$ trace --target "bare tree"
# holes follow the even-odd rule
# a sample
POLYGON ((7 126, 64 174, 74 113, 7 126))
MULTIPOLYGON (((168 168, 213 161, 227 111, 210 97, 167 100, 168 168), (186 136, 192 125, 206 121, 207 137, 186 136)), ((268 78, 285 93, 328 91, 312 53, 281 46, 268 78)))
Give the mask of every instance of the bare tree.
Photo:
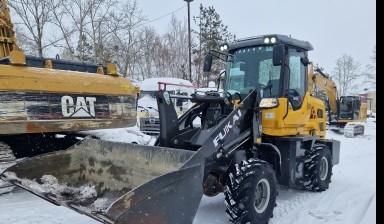
POLYGON ((370 58, 370 64, 367 65, 364 73, 365 79, 366 77, 365 82, 367 83, 372 87, 376 87, 376 45, 375 45, 373 50, 372 51, 372 55, 370 58))
POLYGON ((345 95, 350 91, 353 84, 360 75, 360 63, 356 61, 355 60, 351 55, 345 53, 341 57, 336 60, 336 66, 334 70, 334 75, 332 76, 338 85, 339 89, 339 95, 345 95))
MULTIPOLYGON (((125 14, 126 15, 122 16, 124 19, 125 29, 113 29, 112 42, 114 46, 115 52, 113 60, 117 65, 120 72, 125 76, 129 76, 133 78, 138 78, 140 72, 139 69, 139 60, 141 51, 140 46, 141 46, 140 37, 142 32, 144 32, 140 25, 146 18, 142 15, 142 11, 140 10, 136 1, 127 1, 123 7, 125 14)), ((119 18, 114 21, 119 21, 119 18)))
POLYGON ((75 51, 73 43, 73 37, 76 30, 73 23, 68 23, 68 19, 70 15, 66 9, 68 9, 70 4, 69 0, 51 0, 49 3, 49 7, 52 14, 51 24, 52 22, 59 31, 57 35, 59 36, 58 41, 54 45, 54 47, 61 49, 61 57, 72 60, 75 58, 75 51))
POLYGON ((165 72, 171 77, 176 77, 186 79, 188 79, 188 75, 187 66, 189 58, 188 57, 188 32, 187 21, 183 21, 179 20, 173 15, 168 27, 168 31, 164 34, 165 44, 168 54, 168 58, 163 58, 168 60, 166 68, 169 71, 165 72))
POLYGON ((147 49, 149 50, 148 55, 152 55, 152 59, 154 67, 154 70, 152 76, 159 77, 175 77, 173 72, 170 71, 169 66, 170 68, 171 58, 171 52, 169 48, 167 48, 165 41, 162 37, 157 34, 152 45, 152 49, 147 49))
POLYGON ((44 30, 50 21, 50 15, 49 4, 50 0, 13 0, 8 2, 9 7, 10 6, 13 11, 21 21, 20 26, 26 29, 26 32, 20 32, 18 35, 22 38, 26 39, 29 43, 33 43, 33 47, 37 52, 38 56, 42 57, 45 48, 52 45, 52 42, 45 42, 43 39, 44 35, 44 30))
POLYGON ((100 63, 115 61, 124 75, 127 74, 130 62, 127 57, 132 59, 133 57, 127 56, 127 52, 132 53, 132 44, 136 44, 135 38, 138 28, 138 24, 145 19, 142 15, 135 0, 124 1, 114 0, 54 0, 51 5, 52 7, 53 20, 63 37, 62 42, 56 46, 63 48, 66 53, 74 58, 81 60, 89 60, 100 63))
POLYGON ((90 23, 89 18, 90 13, 93 8, 97 4, 103 0, 54 0, 50 5, 50 9, 52 9, 53 17, 54 24, 58 27, 65 41, 65 48, 67 52, 72 55, 72 58, 76 57, 77 59, 82 60, 88 59, 91 56, 85 55, 89 50, 89 43, 86 41, 90 39, 87 35, 86 29, 88 24, 90 23))
POLYGON ((24 33, 24 29, 22 28, 20 24, 16 24, 14 27, 17 41, 17 45, 18 44, 20 49, 26 54, 32 55, 36 53, 35 43, 28 38, 26 38, 27 34, 24 33))
POLYGON ((110 61, 113 53, 111 47, 107 47, 112 38, 112 34, 129 27, 125 20, 127 17, 127 13, 123 10, 119 10, 119 8, 123 8, 118 1, 114 0, 98 0, 94 2, 93 6, 89 12, 89 26, 86 30, 87 34, 91 39, 95 55, 94 56, 94 60, 98 62, 103 62, 110 61))
POLYGON ((158 37, 158 35, 154 29, 154 28, 149 27, 145 27, 140 38, 140 56, 137 61, 139 63, 135 66, 139 66, 139 70, 141 75, 141 77, 144 81, 145 78, 154 77, 155 68, 154 63, 154 49, 156 40, 158 37))

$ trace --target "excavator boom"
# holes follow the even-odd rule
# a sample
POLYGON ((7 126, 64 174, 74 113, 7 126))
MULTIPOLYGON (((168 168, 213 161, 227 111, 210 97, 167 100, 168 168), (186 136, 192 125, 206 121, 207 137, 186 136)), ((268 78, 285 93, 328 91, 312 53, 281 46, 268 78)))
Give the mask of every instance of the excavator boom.
POLYGON ((15 49, 19 49, 18 45, 17 44, 14 31, 13 24, 11 21, 11 17, 9 8, 6 2, 6 0, 1 0, 0 3, 0 58, 2 58, 10 55, 10 52, 15 49))

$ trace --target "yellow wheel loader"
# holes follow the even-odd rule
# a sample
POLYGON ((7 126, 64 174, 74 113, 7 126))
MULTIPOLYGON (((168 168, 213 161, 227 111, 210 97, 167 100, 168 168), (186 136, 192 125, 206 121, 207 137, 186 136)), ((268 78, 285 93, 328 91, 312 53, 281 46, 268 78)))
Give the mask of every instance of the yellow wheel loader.
MULTIPOLYGON (((84 137, 77 132, 97 129, 116 128, 133 126, 136 122, 136 97, 139 89, 134 88, 130 81, 117 75, 116 66, 112 64, 102 65, 80 61, 69 61, 52 58, 41 58, 33 56, 25 56, 17 45, 9 11, 6 1, 2 0, 0 4, 0 133, 0 172, 8 166, 15 163, 16 159, 37 155, 47 152, 66 149, 78 141, 77 137, 84 137)), ((0 193, 9 192, 13 187, 0 181, 0 193)))
POLYGON ((225 96, 214 92, 204 95, 181 96, 172 94, 166 90, 161 90, 156 93, 160 123, 160 132, 155 146, 144 146, 126 143, 117 143, 87 138, 66 150, 55 152, 24 160, 5 170, 1 178, 57 205, 61 205, 105 223, 116 223, 135 224, 140 223, 155 224, 192 223, 203 194, 212 197, 224 192, 227 211, 232 223, 266 224, 272 216, 276 203, 278 185, 318 192, 327 190, 331 181, 333 165, 338 164, 340 155, 340 142, 326 138, 327 117, 324 101, 313 97, 310 92, 309 79, 314 75, 313 68, 308 58, 308 51, 314 49, 310 43, 278 34, 254 37, 221 45, 221 51, 210 51, 204 63, 204 70, 209 72, 214 56, 226 61, 227 67, 225 78, 225 96), (178 118, 172 99, 181 97, 191 100, 195 106, 178 118), (201 122, 197 127, 193 121, 199 117, 201 122))

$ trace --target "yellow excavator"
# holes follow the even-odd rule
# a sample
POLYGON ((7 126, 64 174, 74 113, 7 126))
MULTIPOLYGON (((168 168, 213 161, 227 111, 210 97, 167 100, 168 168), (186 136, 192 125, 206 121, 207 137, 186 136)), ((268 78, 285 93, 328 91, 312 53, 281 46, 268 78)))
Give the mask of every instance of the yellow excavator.
POLYGON ((364 126, 362 122, 365 122, 367 117, 367 104, 362 102, 362 98, 359 96, 350 95, 340 96, 339 98, 337 87, 334 81, 326 74, 319 68, 314 68, 313 65, 310 69, 308 80, 309 80, 309 92, 313 93, 313 95, 317 95, 319 90, 325 91, 325 97, 323 97, 325 101, 327 106, 328 120, 329 126, 326 128, 335 132, 344 134, 344 136, 349 138, 361 135, 364 135, 364 126))
MULTIPOLYGON (((84 137, 77 132, 99 129, 129 127, 136 123, 136 98, 138 89, 134 87, 128 79, 118 76, 115 64, 100 65, 88 62, 59 60, 55 58, 43 58, 32 56, 27 56, 22 52, 17 43, 9 9, 6 0, 0 0, 0 139, 0 171, 14 163, 16 159, 37 155, 47 152, 65 149, 79 141, 78 137, 84 137)), ((13 188, 7 184, 0 183, 0 194, 13 188)))
POLYGON ((210 197, 224 193, 227 212, 232 223, 266 224, 271 219, 276 203, 278 185, 318 192, 327 190, 330 186, 333 166, 340 162, 340 141, 326 138, 327 118, 325 101, 312 96, 310 86, 314 72, 307 53, 314 49, 309 42, 282 35, 274 34, 248 38, 221 45, 219 50, 211 50, 204 61, 204 72, 210 72, 214 57, 224 60, 227 66, 224 82, 224 94, 210 92, 205 95, 175 95, 165 89, 159 90, 155 95, 158 106, 160 130, 155 146, 110 142, 87 138, 66 150, 53 152, 24 160, 8 168, 1 174, 1 178, 30 192, 54 204, 63 206, 90 217, 102 223, 127 224, 145 223, 149 224, 192 223, 203 194, 210 197), (190 99, 194 106, 178 118, 172 98, 190 99))

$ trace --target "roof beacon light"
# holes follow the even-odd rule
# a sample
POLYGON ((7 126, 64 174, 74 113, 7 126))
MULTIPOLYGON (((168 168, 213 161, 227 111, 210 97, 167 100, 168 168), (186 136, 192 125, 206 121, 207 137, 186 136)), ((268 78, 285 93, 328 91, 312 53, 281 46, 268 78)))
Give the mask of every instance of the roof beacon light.
POLYGON ((269 38, 265 38, 264 41, 265 44, 269 44, 270 43, 270 39, 269 38))
POLYGON ((271 43, 274 44, 275 44, 277 40, 276 37, 272 37, 271 39, 271 43))

